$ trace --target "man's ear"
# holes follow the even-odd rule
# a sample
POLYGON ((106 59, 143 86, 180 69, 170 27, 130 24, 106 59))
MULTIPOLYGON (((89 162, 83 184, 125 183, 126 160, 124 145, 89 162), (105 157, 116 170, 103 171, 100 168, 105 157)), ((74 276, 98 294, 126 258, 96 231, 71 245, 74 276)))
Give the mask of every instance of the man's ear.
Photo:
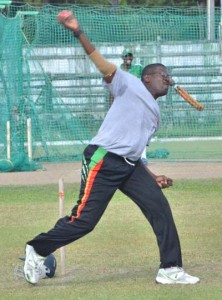
POLYGON ((143 82, 145 83, 149 83, 150 81, 150 75, 146 74, 145 74, 142 79, 143 82))

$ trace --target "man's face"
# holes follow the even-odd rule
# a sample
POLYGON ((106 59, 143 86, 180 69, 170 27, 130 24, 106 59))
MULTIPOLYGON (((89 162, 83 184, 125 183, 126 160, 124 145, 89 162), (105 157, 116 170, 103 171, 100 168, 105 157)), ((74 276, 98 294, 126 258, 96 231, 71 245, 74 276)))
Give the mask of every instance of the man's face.
POLYGON ((124 56, 123 61, 124 59, 124 63, 127 67, 131 67, 133 59, 133 55, 130 53, 128 53, 128 54, 124 56))
POLYGON ((144 82, 146 85, 148 89, 154 97, 156 99, 167 94, 169 87, 171 83, 171 78, 169 73, 166 67, 162 66, 158 66, 152 71, 146 75, 145 74, 145 78, 144 82))

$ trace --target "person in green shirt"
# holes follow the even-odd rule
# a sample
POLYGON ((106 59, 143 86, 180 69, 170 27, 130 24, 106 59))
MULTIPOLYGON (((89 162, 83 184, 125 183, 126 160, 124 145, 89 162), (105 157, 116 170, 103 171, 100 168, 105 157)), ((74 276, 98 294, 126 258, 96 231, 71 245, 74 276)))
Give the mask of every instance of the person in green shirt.
POLYGON ((138 78, 141 78, 141 76, 143 68, 140 64, 133 64, 132 62, 134 58, 133 53, 127 50, 124 50, 122 54, 123 63, 121 64, 120 68, 125 71, 126 71, 135 76, 138 78))

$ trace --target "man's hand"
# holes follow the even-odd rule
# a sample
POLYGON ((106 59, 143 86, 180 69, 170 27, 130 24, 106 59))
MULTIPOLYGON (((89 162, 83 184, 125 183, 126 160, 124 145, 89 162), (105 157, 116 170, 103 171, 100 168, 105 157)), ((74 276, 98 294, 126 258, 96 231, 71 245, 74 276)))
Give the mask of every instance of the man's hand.
POLYGON ((78 22, 71 11, 63 10, 65 11, 61 11, 57 16, 57 19, 59 23, 61 23, 64 27, 73 31, 74 32, 80 29, 78 28, 80 27, 78 22))
POLYGON ((173 185, 173 181, 172 179, 167 177, 163 175, 156 176, 156 181, 160 188, 165 188, 169 187, 173 185))

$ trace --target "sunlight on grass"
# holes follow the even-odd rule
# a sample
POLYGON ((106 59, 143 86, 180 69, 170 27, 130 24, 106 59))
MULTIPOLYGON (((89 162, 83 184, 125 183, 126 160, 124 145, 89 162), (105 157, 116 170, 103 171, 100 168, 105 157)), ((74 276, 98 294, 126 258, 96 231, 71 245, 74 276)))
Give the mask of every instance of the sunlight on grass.
MULTIPOLYGON (((43 280, 36 286, 32 286, 21 280, 14 280, 13 273, 15 265, 19 263, 18 257, 24 254, 24 247, 26 242, 42 231, 46 231, 52 227, 58 217, 58 185, 15 187, 17 186, 1 187, 0 194, 1 245, 0 252, 2 261, 0 274, 1 278, 0 287, 1 295, 0 299, 76 299, 86 300, 111 299, 139 299, 166 299, 185 300, 189 299, 216 300, 222 299, 222 290, 221 286, 222 272, 221 254, 222 244, 221 234, 222 222, 222 179, 209 180, 176 180, 173 188, 164 191, 169 200, 180 236, 185 270, 201 278, 201 284, 193 286, 157 286, 154 281, 159 264, 159 256, 155 238, 151 228, 138 208, 132 201, 119 192, 115 194, 100 222, 92 233, 66 247, 66 275, 62 277, 60 271, 60 263, 59 250, 55 253, 58 263, 57 274, 56 278, 43 280)), ((65 189, 65 210, 68 215, 78 196, 79 184, 66 184, 65 189)))

